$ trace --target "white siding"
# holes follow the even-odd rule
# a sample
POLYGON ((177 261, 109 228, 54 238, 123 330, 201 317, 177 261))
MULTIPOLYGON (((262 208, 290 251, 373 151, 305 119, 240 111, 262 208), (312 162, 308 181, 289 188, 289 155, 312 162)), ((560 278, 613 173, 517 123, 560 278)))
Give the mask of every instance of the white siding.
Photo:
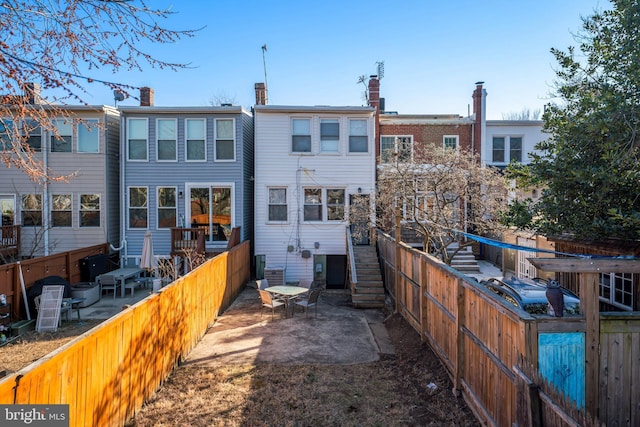
POLYGON ((285 281, 311 279, 313 275, 313 256, 318 254, 337 255, 346 255, 345 234, 348 221, 303 222, 303 187, 328 188, 344 188, 347 208, 350 194, 358 194, 358 188, 364 194, 373 194, 375 183, 375 152, 373 111, 366 109, 352 112, 329 111, 324 107, 315 112, 306 107, 299 115, 295 112, 255 112, 255 254, 266 255, 266 267, 280 266, 285 267, 285 281), (290 120, 291 116, 312 118, 312 154, 290 154, 291 144, 290 120), (340 154, 319 154, 320 118, 340 119, 340 154), (268 187, 283 187, 287 189, 288 222, 284 223, 269 223, 268 218, 268 187), (348 154, 349 118, 368 120, 368 153, 348 154), (302 250, 309 250, 312 257, 302 258, 302 250), (293 251, 288 251, 289 246, 293 246, 293 251))
POLYGON ((507 136, 522 136, 522 163, 526 164, 530 163, 530 158, 528 154, 534 152, 534 148, 536 144, 548 138, 550 136, 542 131, 543 121, 522 121, 514 120, 510 121, 504 120, 501 121, 487 121, 486 132, 486 140, 482 148, 482 161, 487 164, 498 166, 503 166, 508 164, 508 147, 507 145, 506 162, 496 163, 493 162, 493 137, 496 136, 502 137, 507 136))

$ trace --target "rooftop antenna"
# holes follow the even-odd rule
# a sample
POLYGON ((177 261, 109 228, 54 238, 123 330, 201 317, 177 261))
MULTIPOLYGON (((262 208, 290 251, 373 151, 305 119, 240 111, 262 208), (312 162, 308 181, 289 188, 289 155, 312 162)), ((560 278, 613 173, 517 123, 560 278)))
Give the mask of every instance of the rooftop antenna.
POLYGON ((118 107, 117 106, 117 102, 122 101, 126 98, 125 97, 124 93, 117 89, 113 91, 114 99, 114 106, 118 107))
POLYGON ((265 44, 260 48, 262 49, 263 63, 264 74, 265 86, 265 105, 269 104, 268 103, 268 92, 267 75, 266 62, 265 53, 267 50, 267 45, 265 44))
POLYGON ((378 61, 377 63, 376 61, 377 67, 377 71, 378 79, 381 80, 384 76, 384 61, 378 61))

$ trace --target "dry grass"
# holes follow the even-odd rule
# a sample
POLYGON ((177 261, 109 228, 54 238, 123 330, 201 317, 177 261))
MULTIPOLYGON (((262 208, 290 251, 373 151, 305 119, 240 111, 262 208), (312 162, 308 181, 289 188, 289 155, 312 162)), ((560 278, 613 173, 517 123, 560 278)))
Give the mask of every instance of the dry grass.
POLYGON ((230 365, 222 367, 196 367, 191 365, 179 368, 168 378, 161 388, 128 425, 133 426, 384 426, 480 426, 462 400, 453 396, 449 379, 441 364, 426 344, 420 343, 419 335, 398 315, 392 317, 385 323, 398 354, 373 363, 352 365, 317 365, 295 366, 261 365, 230 365), (433 391, 428 384, 435 384, 437 388, 433 391))
MULTIPOLYGON (((157 392, 128 424, 128 426, 336 426, 480 426, 462 399, 454 397, 451 391, 452 386, 446 371, 427 345, 421 342, 418 334, 399 315, 392 315, 385 324, 396 351, 396 356, 387 356, 374 363, 350 365, 317 365, 295 366, 265 365, 230 365, 219 367, 184 366, 176 369, 157 392)), ((75 321, 66 324, 56 332, 39 334, 33 331, 10 344, 0 348, 0 370, 16 371, 39 359, 99 323, 101 321, 87 321, 79 325, 75 321)))
POLYGON ((17 371, 25 367, 52 352, 73 339, 102 322, 102 320, 85 320, 79 322, 75 321, 63 322, 63 325, 55 332, 45 332, 39 333, 34 330, 27 332, 8 344, 0 348, 0 371, 4 371, 8 373, 17 371))

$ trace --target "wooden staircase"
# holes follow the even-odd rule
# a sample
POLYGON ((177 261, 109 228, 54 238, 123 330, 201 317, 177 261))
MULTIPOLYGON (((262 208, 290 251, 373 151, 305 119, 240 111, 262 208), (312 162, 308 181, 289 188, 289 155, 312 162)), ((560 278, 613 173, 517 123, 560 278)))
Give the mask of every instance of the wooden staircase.
MULTIPOLYGON (((459 251, 453 258, 450 265, 453 268, 461 272, 466 273, 479 273, 480 269, 474 254, 471 246, 467 246, 459 251)), ((453 253, 458 247, 458 243, 452 243, 447 249, 448 254, 453 253)))
POLYGON ((352 303, 355 308, 382 308, 385 304, 385 295, 383 282, 375 246, 365 245, 353 246, 353 251, 356 270, 357 283, 355 285, 351 284, 352 294, 352 303))

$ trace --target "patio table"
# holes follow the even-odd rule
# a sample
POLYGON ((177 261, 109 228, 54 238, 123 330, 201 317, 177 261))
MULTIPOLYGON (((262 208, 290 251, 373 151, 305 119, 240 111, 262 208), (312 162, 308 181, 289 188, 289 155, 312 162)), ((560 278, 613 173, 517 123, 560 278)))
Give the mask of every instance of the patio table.
POLYGON ((304 287, 288 285, 279 285, 265 288, 266 291, 285 302, 285 311, 287 318, 289 315, 290 305, 290 301, 294 299, 303 294, 307 293, 309 289, 304 287))

